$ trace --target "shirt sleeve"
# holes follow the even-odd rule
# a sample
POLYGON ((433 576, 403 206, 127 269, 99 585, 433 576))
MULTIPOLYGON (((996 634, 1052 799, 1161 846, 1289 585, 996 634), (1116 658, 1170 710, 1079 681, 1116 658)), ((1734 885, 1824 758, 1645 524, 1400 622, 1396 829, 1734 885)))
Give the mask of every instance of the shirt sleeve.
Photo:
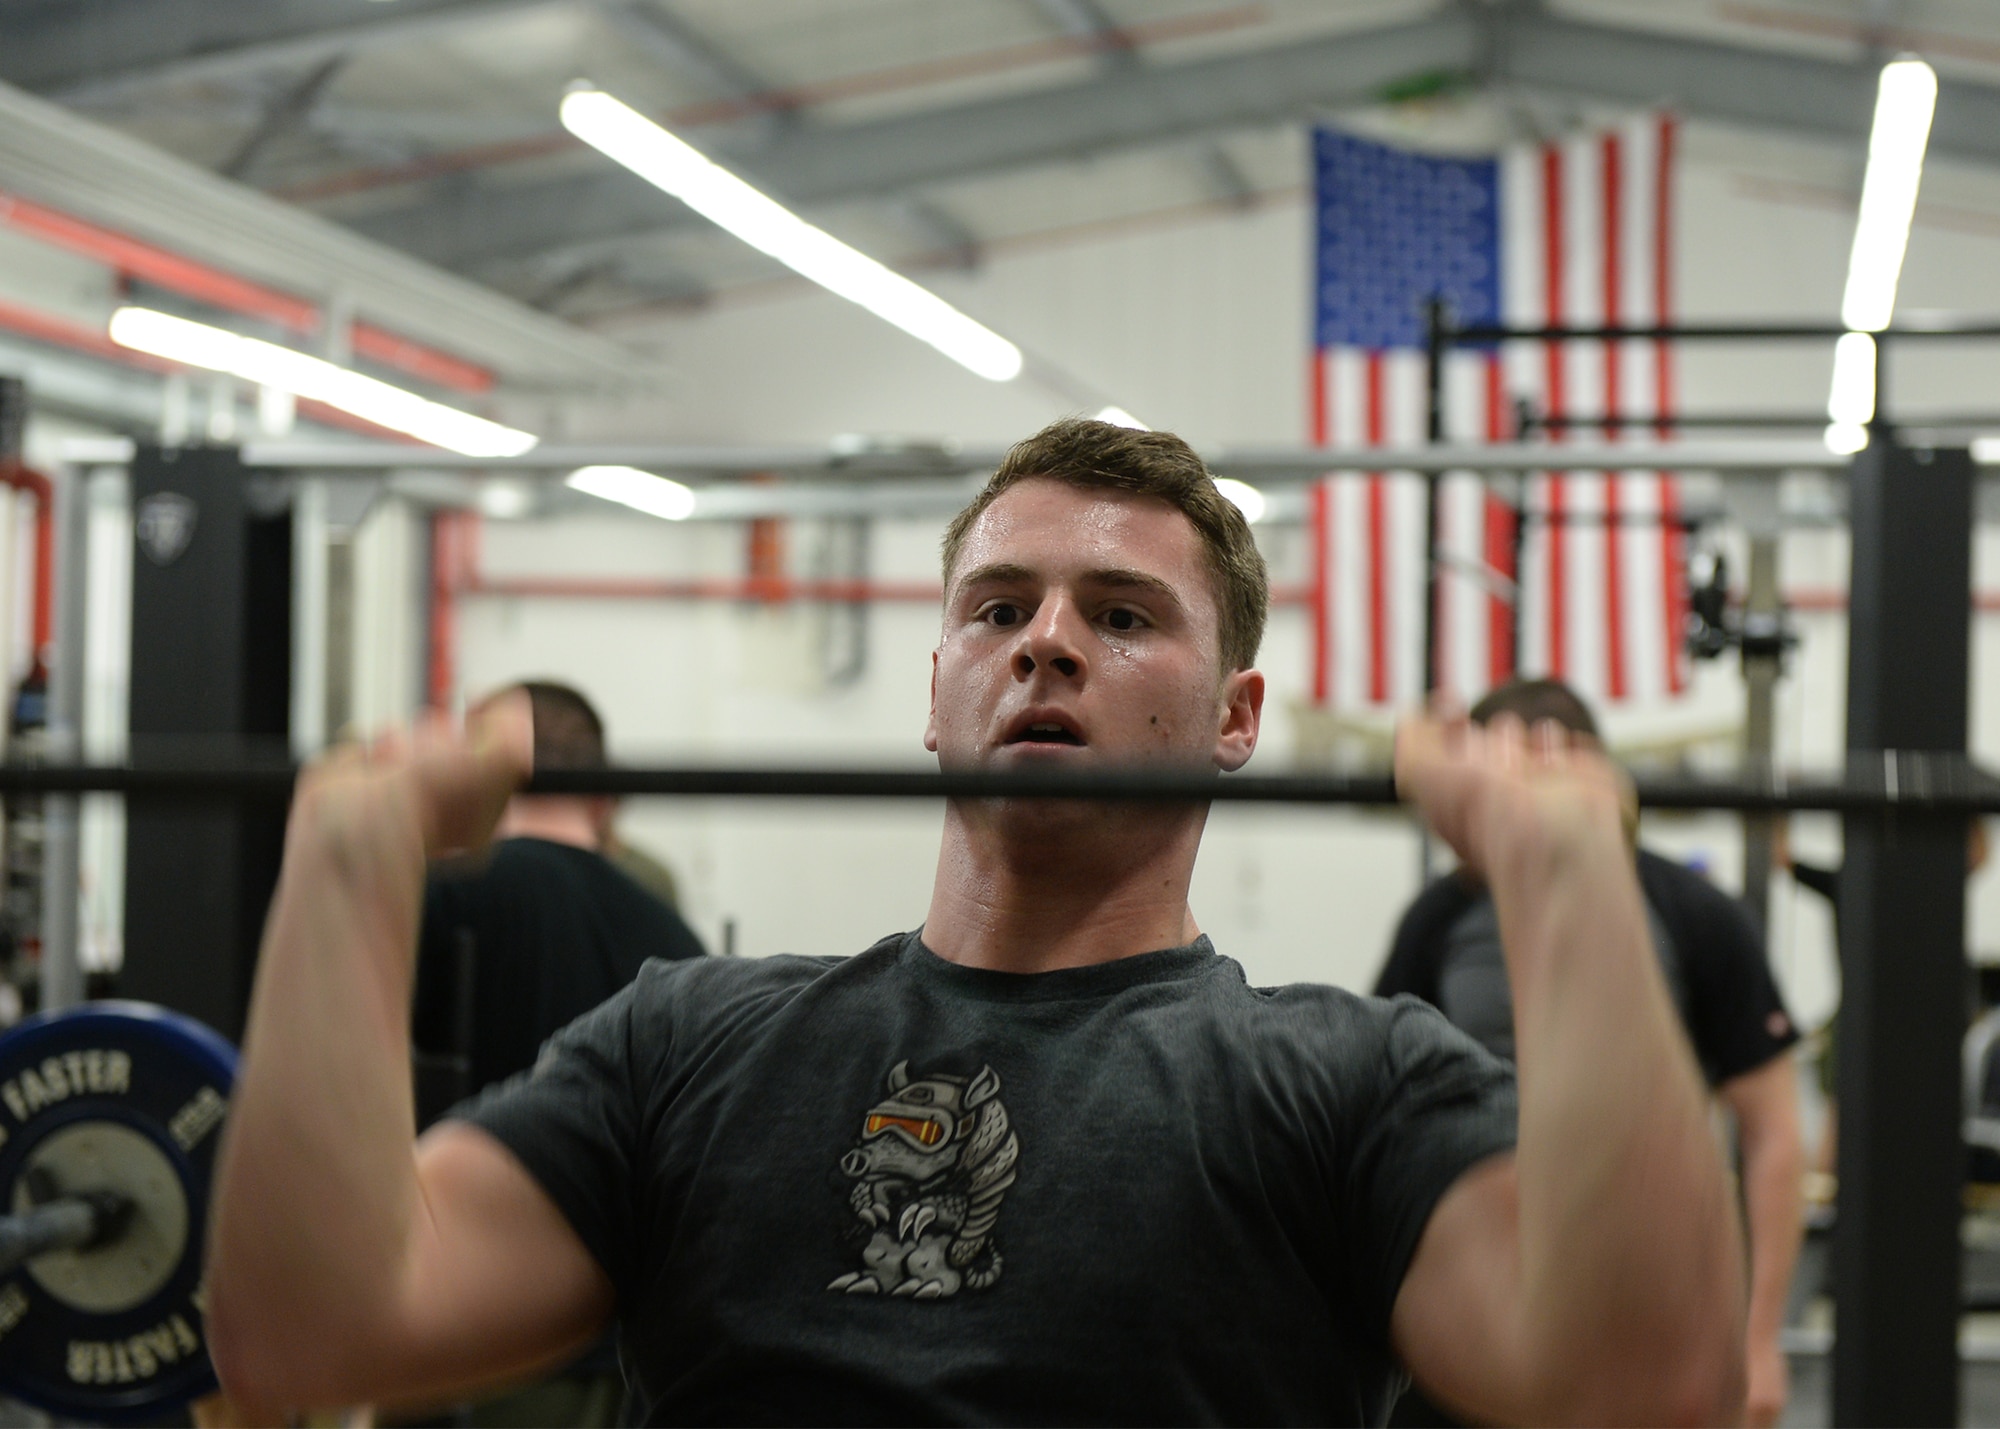
POLYGON ((643 1070, 635 1065, 634 1022, 646 976, 550 1038, 534 1068, 495 1086, 450 1113, 486 1131, 507 1147, 546 1191, 617 1288, 621 1302, 629 1299, 628 1277, 639 1260, 634 1211, 637 1168, 641 1165, 639 1098, 643 1070))
POLYGON ((1386 998, 1408 993, 1436 1006, 1440 1001, 1439 979, 1447 932, 1473 900, 1472 890, 1455 874, 1434 881, 1412 903, 1399 922, 1390 951, 1374 987, 1374 996, 1386 998))
POLYGON ((1519 1107, 1513 1070, 1447 1021, 1436 1009, 1404 997, 1388 1007, 1379 1091, 1364 1123, 1357 1128, 1349 1165, 1342 1219, 1348 1228, 1357 1296, 1386 1338, 1394 1303, 1425 1226, 1443 1194, 1474 1164, 1515 1147, 1519 1107))
POLYGON ((1794 881, 1837 906, 1838 900, 1840 872, 1838 868, 1831 868, 1794 861, 1790 871, 1794 881))
POLYGON ((413 1046, 424 1051, 448 1050, 453 1024, 454 1002, 453 952, 461 917, 459 891, 452 882, 434 875, 427 881, 420 925, 413 994, 411 1035, 413 1046))
POLYGON ((1648 854, 1641 865, 1647 895, 1673 939, 1687 984, 1689 1035, 1712 1086, 1761 1067, 1796 1043, 1800 1038, 1768 967, 1763 938, 1741 905, 1698 874, 1648 854))

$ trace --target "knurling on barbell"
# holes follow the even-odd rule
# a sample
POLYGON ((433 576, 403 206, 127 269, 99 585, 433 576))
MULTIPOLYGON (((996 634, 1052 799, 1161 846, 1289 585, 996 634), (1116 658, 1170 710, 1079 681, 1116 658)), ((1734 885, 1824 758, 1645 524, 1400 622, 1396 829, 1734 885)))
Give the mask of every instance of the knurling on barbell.
MULTIPOLYGON (((1166 802, 1204 801, 1384 807, 1398 803, 1393 777, 1385 771, 1224 775, 1145 768, 1072 772, 935 771, 902 769, 684 766, 543 771, 532 778, 525 792, 584 796, 819 799, 1054 798, 1166 802)), ((1633 783, 1642 808, 1758 813, 1812 812, 1970 816, 2000 814, 2000 778, 1959 755, 1914 751, 1881 751, 1851 756, 1844 773, 1786 772, 1762 767, 1722 776, 1637 774, 1633 783)), ((105 793, 152 804, 284 800, 299 773, 294 765, 213 761, 91 766, 0 764, 0 796, 105 793)))

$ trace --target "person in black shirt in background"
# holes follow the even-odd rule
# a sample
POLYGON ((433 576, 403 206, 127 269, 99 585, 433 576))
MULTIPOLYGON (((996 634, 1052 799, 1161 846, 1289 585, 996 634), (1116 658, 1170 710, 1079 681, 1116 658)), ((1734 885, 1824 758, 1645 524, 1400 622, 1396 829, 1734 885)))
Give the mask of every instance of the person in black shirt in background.
MULTIPOLYGON (((614 864, 603 851, 615 801, 601 798, 518 795, 508 802, 487 857, 436 866, 425 889, 412 1027, 419 1068, 444 1066, 459 1074, 442 1078, 441 1094, 419 1099, 420 1120, 433 1122, 456 1100, 531 1069, 548 1037, 632 983, 648 958, 679 960, 701 957, 706 950, 676 911, 614 864)), ((478 1424, 614 1424, 624 1391, 614 1348, 607 1338, 561 1375, 470 1409, 462 1422, 478 1424)), ((603 721, 588 700, 571 686, 529 680, 511 688, 527 692, 532 712, 536 769, 601 769, 607 765, 603 721)))
MULTIPOLYGON (((1802 1236, 1801 1187, 1804 1161, 1792 1045, 1799 1039, 1767 966, 1762 938, 1739 905, 1695 872, 1643 849, 1634 850, 1652 938, 1670 992, 1710 1088, 1735 1119, 1746 1205, 1751 1267, 1747 1423, 1775 1424, 1788 1395, 1788 1367, 1777 1339, 1802 1236)), ((1495 1054, 1512 1060, 1515 1054, 1513 1010, 1493 902, 1480 881, 1461 870, 1432 882, 1405 913, 1374 991, 1379 997, 1410 993, 1437 1007, 1495 1054)), ((1471 710, 1471 720, 1484 725, 1505 712, 1533 726, 1546 720, 1594 743, 1599 739, 1596 723, 1581 698, 1559 680, 1520 680, 1492 691, 1471 710)), ((1450 1423, 1414 1393, 1399 1405, 1392 1424, 1450 1423)))

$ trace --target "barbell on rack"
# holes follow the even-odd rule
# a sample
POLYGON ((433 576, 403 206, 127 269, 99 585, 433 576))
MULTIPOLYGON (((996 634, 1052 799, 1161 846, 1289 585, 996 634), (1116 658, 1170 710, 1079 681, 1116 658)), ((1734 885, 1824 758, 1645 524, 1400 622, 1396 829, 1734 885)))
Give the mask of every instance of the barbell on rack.
MULTIPOLYGON (((1072 772, 931 771, 903 769, 684 766, 539 771, 524 792, 614 797, 889 798, 1061 798, 1169 802, 1206 801, 1383 807, 1398 803, 1393 777, 1385 771, 1224 776, 1150 768, 1072 772)), ((1740 770, 1729 776, 1639 774, 1633 782, 1642 808, 1770 813, 1817 811, 1857 815, 1898 813, 1964 816, 2000 814, 2000 777, 1959 755, 1917 751, 1880 751, 1849 756, 1844 772, 1791 773, 1773 768, 1740 770)), ((288 797, 298 772, 293 765, 270 762, 183 761, 125 765, 0 765, 0 796, 103 793, 156 804, 281 799, 288 797)))
MULTIPOLYGON (((214 1389, 203 1316, 202 1244, 215 1149, 234 1077, 235 1050, 216 1034, 184 1017, 140 1004, 104 1003, 30 1019, 0 1037, 0 1390, 64 1417, 101 1421, 152 1417, 214 1389)), ((1218 776, 1153 768, 1067 773, 679 766, 544 771, 526 786, 533 792, 574 795, 789 798, 1075 798, 1177 802, 1196 800, 1382 807, 1397 803, 1393 779, 1386 771, 1218 776)), ((1760 768, 1729 777, 1641 776, 1634 782, 1642 805, 1662 809, 1717 809, 1759 813, 1814 810, 1861 816, 1967 817, 2000 813, 2000 779, 1960 755, 1891 751, 1851 756, 1843 773, 1801 775, 1760 768)), ((272 761, 181 761, 109 766, 0 764, 0 797, 97 793, 162 804, 285 799, 297 778, 297 767, 272 761)))

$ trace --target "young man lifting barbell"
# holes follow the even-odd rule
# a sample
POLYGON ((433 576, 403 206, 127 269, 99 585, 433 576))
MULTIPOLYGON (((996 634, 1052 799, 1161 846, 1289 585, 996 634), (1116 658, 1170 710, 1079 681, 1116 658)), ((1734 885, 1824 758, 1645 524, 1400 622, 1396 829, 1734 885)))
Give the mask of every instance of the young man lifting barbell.
MULTIPOLYGON (((1745 1282, 1735 1216, 1696 1068, 1651 953, 1609 764, 1546 730, 1415 719, 1397 740, 1399 787, 1495 890, 1521 1025, 1516 1079, 1429 1009, 1310 985, 1257 991, 1202 937, 1186 901, 1206 806, 1009 800, 951 801, 925 924, 854 957, 651 964, 634 987, 552 1040, 535 1071, 412 1144, 405 1028, 414 922, 427 856, 481 841, 528 763, 519 711, 498 711, 462 737, 439 727, 323 762, 301 785, 266 941, 220 1178, 209 1283, 212 1349, 230 1392, 255 1409, 450 1397, 557 1362, 617 1318, 628 1372, 652 1422, 1060 1421, 1379 1422, 1406 1368, 1439 1400, 1472 1417, 1529 1422, 1728 1421, 1740 1407, 1745 1282)), ((944 616, 925 742, 951 770, 1238 769, 1255 749, 1265 681, 1253 667, 1268 597, 1248 527, 1177 438, 1072 420, 1024 441, 946 536, 944 616)))

